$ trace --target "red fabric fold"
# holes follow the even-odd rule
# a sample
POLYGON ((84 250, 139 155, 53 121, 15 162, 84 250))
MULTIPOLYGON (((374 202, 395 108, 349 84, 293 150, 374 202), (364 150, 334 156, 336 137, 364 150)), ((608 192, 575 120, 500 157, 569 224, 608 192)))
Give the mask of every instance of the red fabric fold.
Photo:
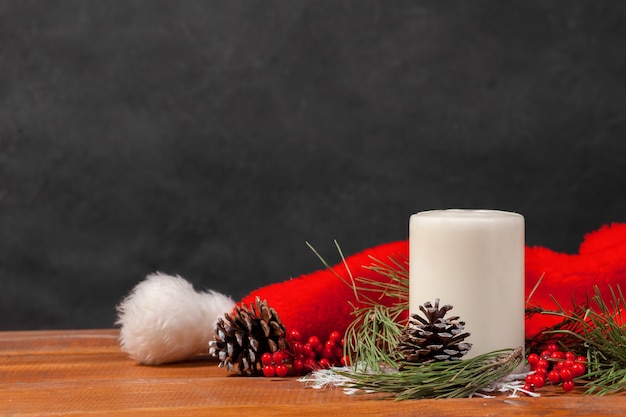
MULTIPOLYGON (((585 302, 587 295, 594 295, 594 286, 598 286, 606 300, 610 297, 609 287, 620 285, 626 289, 626 224, 614 223, 586 235, 580 246, 578 254, 559 253, 544 247, 525 247, 525 286, 526 298, 535 288, 531 302, 546 309, 556 309, 552 296, 565 308, 574 308, 573 298, 577 303, 585 302)), ((321 269, 312 273, 257 289, 242 299, 240 303, 251 304, 257 296, 267 300, 269 305, 275 308, 287 329, 298 329, 305 338, 314 335, 325 339, 333 330, 344 332, 354 318, 352 314, 354 307, 363 307, 350 284, 350 278, 343 263, 339 263, 332 268, 339 276, 327 269, 321 269)), ((397 241, 376 246, 346 258, 346 262, 353 275, 389 283, 389 279, 367 268, 373 262, 371 256, 385 263, 391 258, 408 260, 408 241, 397 241)), ((546 327, 559 321, 552 316, 536 314, 526 320, 526 336, 530 338, 546 327)), ((383 296, 379 301, 382 305, 390 305, 397 300, 383 296)), ((366 289, 363 295, 371 295, 366 289)), ((467 323, 468 330, 472 323, 467 323)))

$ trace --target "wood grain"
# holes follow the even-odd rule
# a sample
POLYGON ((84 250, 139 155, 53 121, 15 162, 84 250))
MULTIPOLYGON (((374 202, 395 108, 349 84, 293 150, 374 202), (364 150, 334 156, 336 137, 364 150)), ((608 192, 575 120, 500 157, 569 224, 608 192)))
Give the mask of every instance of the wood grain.
POLYGON ((90 415, 107 416, 204 416, 208 415, 267 416, 333 416, 338 415, 365 416, 500 416, 626 416, 626 396, 590 397, 577 393, 563 394, 558 390, 546 390, 541 398, 508 398, 504 396, 493 399, 425 400, 400 402, 388 400, 374 400, 368 396, 348 396, 338 389, 317 390, 305 387, 294 378, 245 378, 230 374, 216 366, 216 362, 209 357, 200 357, 192 361, 157 367, 140 366, 126 357, 118 348, 116 329, 99 330, 49 331, 0 332, 0 415, 23 416, 90 415))

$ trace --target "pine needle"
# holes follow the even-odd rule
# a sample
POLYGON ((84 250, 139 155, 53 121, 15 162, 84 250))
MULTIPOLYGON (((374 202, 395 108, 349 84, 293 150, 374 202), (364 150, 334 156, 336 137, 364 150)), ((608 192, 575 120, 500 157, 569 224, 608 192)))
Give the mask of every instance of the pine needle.
POLYGON ((342 383, 344 387, 365 392, 387 393, 399 400, 433 398, 466 398, 487 387, 496 381, 512 373, 523 359, 522 348, 496 351, 465 360, 435 362, 424 364, 406 364, 403 371, 367 373, 361 372, 351 373, 337 372, 350 381, 342 383))
POLYGON ((396 355, 388 352, 394 352, 399 341, 399 337, 402 333, 402 327, 397 323, 400 312, 391 312, 389 308, 381 305, 354 310, 356 318, 349 326, 346 332, 344 348, 345 354, 354 359, 354 364, 375 372, 380 372, 381 368, 387 366, 397 369, 396 355))
POLYGON ((408 310, 408 263, 392 258, 386 263, 372 257, 373 263, 367 268, 387 278, 387 280, 381 281, 358 277, 354 281, 354 288, 357 293, 362 294, 366 292, 379 292, 379 297, 360 299, 366 306, 362 308, 354 308, 353 314, 355 318, 348 328, 345 339, 347 341, 344 346, 345 354, 354 359, 355 363, 376 372, 387 366, 398 368, 397 359, 396 350, 404 325, 400 323, 400 316, 408 310), (383 305, 378 302, 383 296, 398 300, 390 306, 383 305))

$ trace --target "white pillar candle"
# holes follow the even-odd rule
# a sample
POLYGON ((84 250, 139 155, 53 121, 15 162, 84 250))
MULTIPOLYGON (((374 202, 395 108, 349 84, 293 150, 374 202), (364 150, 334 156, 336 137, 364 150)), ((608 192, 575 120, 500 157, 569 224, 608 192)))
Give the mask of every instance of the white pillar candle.
POLYGON ((523 347, 525 342, 524 327, 524 218, 520 214, 493 210, 468 210, 452 209, 420 212, 411 216, 409 224, 409 273, 410 313, 420 313, 419 306, 428 301, 434 303, 438 297, 441 305, 450 304, 454 307, 447 315, 460 316, 460 320, 465 322, 465 330, 471 334, 465 341, 473 344, 465 359, 500 349, 523 347))

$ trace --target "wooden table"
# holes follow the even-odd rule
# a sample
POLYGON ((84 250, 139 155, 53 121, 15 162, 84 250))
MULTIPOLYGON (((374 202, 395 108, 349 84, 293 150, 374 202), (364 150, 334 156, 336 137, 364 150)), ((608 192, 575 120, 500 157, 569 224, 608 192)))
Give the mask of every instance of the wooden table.
POLYGON ((101 330, 0 332, 0 415, 15 416, 85 415, 144 416, 216 416, 231 415, 251 417, 268 416, 415 416, 595 416, 626 415, 626 396, 590 397, 576 393, 562 394, 560 390, 546 390, 541 398, 508 398, 504 396, 493 399, 424 400, 408 401, 374 400, 368 396, 346 396, 341 389, 318 390, 307 388, 294 378, 248 378, 236 376, 218 368, 214 359, 203 358, 183 363, 157 367, 140 366, 127 358, 119 349, 117 342, 118 330, 101 330))

